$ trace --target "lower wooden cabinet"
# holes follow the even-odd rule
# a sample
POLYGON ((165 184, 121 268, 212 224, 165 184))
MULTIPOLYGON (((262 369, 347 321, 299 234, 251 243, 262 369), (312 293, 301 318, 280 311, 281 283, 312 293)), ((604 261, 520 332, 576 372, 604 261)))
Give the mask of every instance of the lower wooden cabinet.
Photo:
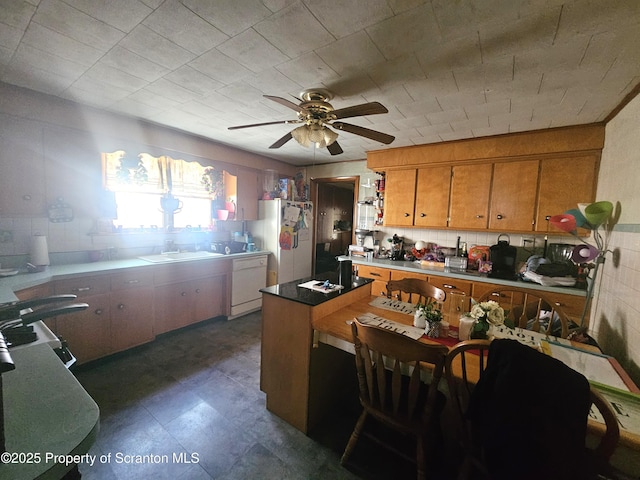
POLYGON ((111 344, 113 352, 117 352, 152 341, 155 337, 154 330, 154 304, 153 300, 154 294, 153 287, 138 287, 111 293, 111 344))
POLYGON ((371 285, 371 294, 374 295, 386 296, 387 292, 387 283, 390 279, 391 269, 382 267, 363 265, 357 265, 357 276, 365 278, 370 278, 374 280, 371 285))
POLYGON ((470 311, 471 302, 472 282, 454 278, 435 276, 433 275, 429 277, 429 283, 445 291, 446 297, 442 309, 443 319, 447 321, 453 326, 457 327, 459 324, 459 318, 461 314, 470 311))
POLYGON ((46 320, 47 325, 59 336, 66 340, 70 349, 80 364, 153 341, 157 335, 186 326, 193 323, 228 314, 229 308, 228 272, 230 263, 225 260, 208 262, 198 262, 125 269, 117 272, 94 275, 79 275, 55 281, 52 286, 48 285, 19 292, 19 298, 26 299, 53 293, 59 294, 72 293, 78 296, 76 301, 86 303, 90 306, 86 310, 46 320))
POLYGON ((111 304, 109 292, 100 294, 83 297, 82 301, 89 304, 89 308, 83 311, 56 317, 56 335, 65 340, 70 350, 80 364, 105 356, 112 353, 111 342, 111 320, 110 316, 111 304))

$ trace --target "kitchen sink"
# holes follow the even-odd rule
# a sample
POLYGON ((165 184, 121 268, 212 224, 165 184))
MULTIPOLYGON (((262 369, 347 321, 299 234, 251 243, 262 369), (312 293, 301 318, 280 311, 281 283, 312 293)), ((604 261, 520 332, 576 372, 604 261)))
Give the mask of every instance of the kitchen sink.
POLYGON ((221 253, 214 253, 206 251, 196 251, 192 252, 175 252, 143 256, 137 258, 153 263, 163 263, 177 261, 190 260, 208 258, 223 256, 221 253))

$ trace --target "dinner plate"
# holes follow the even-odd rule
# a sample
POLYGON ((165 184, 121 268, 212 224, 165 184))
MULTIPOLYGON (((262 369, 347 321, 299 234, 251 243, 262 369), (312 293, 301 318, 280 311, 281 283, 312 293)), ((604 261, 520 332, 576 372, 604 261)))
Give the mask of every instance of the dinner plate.
POLYGON ((18 274, 19 271, 15 269, 0 269, 0 277, 3 277, 10 276, 18 274))

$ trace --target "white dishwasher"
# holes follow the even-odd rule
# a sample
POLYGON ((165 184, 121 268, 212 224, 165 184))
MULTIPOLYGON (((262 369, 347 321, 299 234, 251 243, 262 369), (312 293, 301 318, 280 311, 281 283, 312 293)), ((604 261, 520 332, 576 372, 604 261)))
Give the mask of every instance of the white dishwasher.
POLYGON ((262 304, 262 295, 259 290, 266 287, 267 265, 267 255, 256 255, 249 258, 241 258, 233 259, 232 276, 231 303, 231 314, 228 319, 235 318, 250 312, 255 311, 260 309, 262 304))

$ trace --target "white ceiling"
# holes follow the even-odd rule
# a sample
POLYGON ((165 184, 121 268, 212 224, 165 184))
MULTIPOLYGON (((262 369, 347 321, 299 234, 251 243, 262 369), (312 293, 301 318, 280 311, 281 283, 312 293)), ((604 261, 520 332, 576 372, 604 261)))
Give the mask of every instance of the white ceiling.
POLYGON ((297 165, 362 159, 371 150, 603 121, 640 82, 640 0, 96 0, 9 0, 0 2, 0 80, 95 107, 134 116, 297 165), (390 110, 388 114, 352 118, 345 121, 396 136, 396 140, 388 146, 342 131, 338 140, 345 153, 338 156, 300 146, 292 140, 279 149, 267 148, 294 127, 285 124, 230 131, 228 126, 294 119, 296 112, 263 97, 264 93, 295 101, 302 89, 326 87, 336 95, 331 102, 335 109, 378 100, 390 110))

